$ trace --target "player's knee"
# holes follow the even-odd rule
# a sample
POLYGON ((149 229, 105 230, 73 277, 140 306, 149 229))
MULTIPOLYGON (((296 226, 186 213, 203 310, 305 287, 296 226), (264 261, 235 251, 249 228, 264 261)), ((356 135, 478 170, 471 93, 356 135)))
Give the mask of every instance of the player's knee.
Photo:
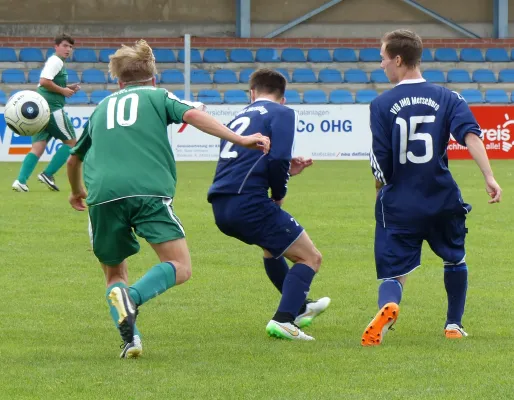
POLYGON ((322 261, 322 254, 315 248, 314 247, 305 261, 305 264, 309 266, 316 272, 318 272, 320 268, 322 261))
POLYGON ((174 264, 176 272, 176 285, 178 285, 184 283, 189 280, 192 276, 192 270, 191 263, 185 263, 171 262, 174 264))

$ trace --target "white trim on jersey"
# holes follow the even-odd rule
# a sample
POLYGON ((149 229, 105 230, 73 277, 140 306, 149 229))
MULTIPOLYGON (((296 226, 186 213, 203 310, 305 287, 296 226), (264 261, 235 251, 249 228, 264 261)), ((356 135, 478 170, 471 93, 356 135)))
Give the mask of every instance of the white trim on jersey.
POLYGON ((167 91, 168 98, 189 106, 201 111, 205 111, 207 109, 206 105, 200 102, 193 102, 185 100, 180 99, 171 92, 167 91))
POLYGON ((372 149, 370 149, 370 161, 373 172, 374 175, 377 180, 385 185, 387 184, 384 175, 380 166, 372 149))
POLYGON ((406 79, 398 83, 396 86, 404 84, 414 84, 426 82, 426 80, 422 78, 418 78, 416 79, 406 79))
POLYGON ((40 77, 41 78, 50 79, 48 80, 53 80, 63 67, 64 63, 62 59, 55 55, 52 55, 46 62, 44 67, 41 72, 40 77))

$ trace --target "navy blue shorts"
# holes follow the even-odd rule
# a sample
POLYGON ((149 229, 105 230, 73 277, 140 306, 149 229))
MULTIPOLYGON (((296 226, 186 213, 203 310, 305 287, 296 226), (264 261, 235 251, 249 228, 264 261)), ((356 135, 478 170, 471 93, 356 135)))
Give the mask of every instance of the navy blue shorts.
POLYGON ((273 257, 278 258, 299 238, 304 229, 290 214, 283 210, 269 198, 265 196, 243 194, 241 195, 221 195, 213 197, 211 201, 216 224, 223 233, 251 245, 257 245, 271 253, 273 257))
POLYGON ((375 233, 375 260, 378 279, 384 279, 398 277, 409 273, 421 264, 421 254, 422 244, 425 239, 435 254, 443 260, 445 265, 457 265, 465 263, 465 238, 467 231, 465 224, 466 216, 457 215, 446 218, 436 219, 422 227, 414 229, 384 228, 383 224, 377 222, 375 233))

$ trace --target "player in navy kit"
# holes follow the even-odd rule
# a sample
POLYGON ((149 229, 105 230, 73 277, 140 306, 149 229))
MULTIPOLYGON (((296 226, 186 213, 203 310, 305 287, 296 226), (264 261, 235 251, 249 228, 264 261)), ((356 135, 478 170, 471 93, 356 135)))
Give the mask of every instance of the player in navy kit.
POLYGON ((370 120, 372 135, 371 167, 376 180, 377 196, 376 205, 375 258, 378 279, 383 280, 378 291, 379 312, 366 328, 362 337, 362 346, 380 345, 384 335, 397 318, 404 285, 408 274, 420 265, 422 242, 426 240, 434 252, 444 261, 444 280, 448 302, 445 336, 449 338, 461 338, 467 335, 461 323, 465 305, 468 273, 465 258, 466 215, 471 211, 471 206, 463 201, 460 191, 448 168, 447 145, 451 135, 462 145, 466 146, 483 174, 490 204, 501 200, 501 189, 494 178, 481 137, 481 131, 467 104, 460 95, 446 88, 428 83, 423 79, 419 68, 422 51, 422 42, 418 34, 405 30, 397 30, 383 36, 381 52, 382 60, 381 65, 394 88, 376 98, 370 105, 370 120))
POLYGON ((302 226, 289 214, 280 207, 284 204, 289 176, 296 175, 312 164, 312 160, 292 157, 297 118, 294 110, 284 106, 286 81, 280 73, 265 68, 253 73, 250 80, 251 104, 242 110, 227 126, 235 132, 245 136, 257 131, 273 141, 269 154, 263 157, 261 153, 252 151, 222 140, 219 159, 213 184, 209 190, 208 199, 212 206, 216 224, 221 231, 248 244, 260 246, 264 251, 264 266, 269 278, 282 295, 278 310, 266 328, 267 334, 273 337, 296 340, 314 340, 300 329, 311 324, 312 319, 329 307, 330 299, 326 297, 313 302, 306 300, 312 281, 321 264, 321 256, 302 226), (286 258, 294 263, 290 270, 286 258), (271 196, 267 195, 271 188, 271 196))

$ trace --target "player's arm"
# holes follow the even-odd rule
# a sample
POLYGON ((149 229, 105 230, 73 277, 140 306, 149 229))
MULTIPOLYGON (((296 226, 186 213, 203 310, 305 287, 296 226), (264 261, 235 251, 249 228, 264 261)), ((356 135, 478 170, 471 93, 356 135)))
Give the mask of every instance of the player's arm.
POLYGON ((92 143, 90 133, 89 120, 84 127, 84 130, 76 145, 71 150, 67 163, 67 174, 71 189, 71 193, 69 197, 69 201, 72 207, 78 211, 82 211, 86 208, 83 202, 87 195, 82 183, 82 166, 83 160, 92 143))
POLYGON ((74 90, 67 87, 64 88, 57 85, 52 81, 62 68, 64 63, 58 56, 53 56, 48 59, 40 75, 39 84, 46 89, 52 92, 60 94, 68 98, 76 92, 74 90))
POLYGON ((376 101, 370 104, 370 126, 372 134, 372 145, 370 153, 370 160, 372 172, 375 178, 375 186, 377 195, 381 188, 387 184, 387 180, 391 173, 392 169, 392 147, 390 135, 383 125, 383 119, 376 101))

